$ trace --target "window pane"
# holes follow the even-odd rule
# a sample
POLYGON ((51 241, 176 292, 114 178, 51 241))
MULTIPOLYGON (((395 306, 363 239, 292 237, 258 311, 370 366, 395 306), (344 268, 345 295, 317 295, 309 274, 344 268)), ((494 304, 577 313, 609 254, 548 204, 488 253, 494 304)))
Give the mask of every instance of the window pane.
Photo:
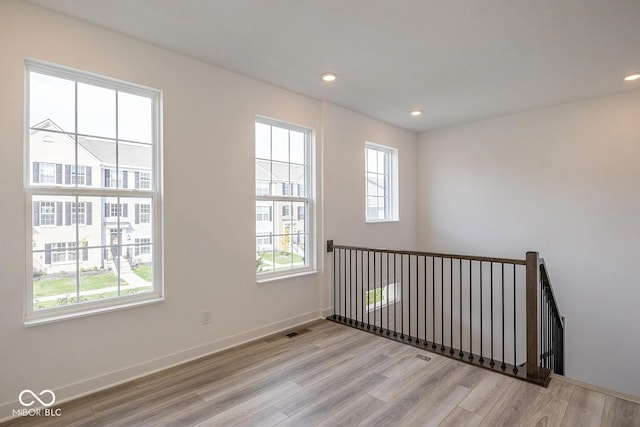
POLYGON ((293 183, 294 192, 293 196, 306 196, 305 191, 306 186, 305 179, 305 175, 306 167, 302 165, 293 165, 293 163, 290 167, 290 181, 292 185, 293 183))
POLYGON ((152 100, 147 97, 138 96, 123 92, 118 92, 118 138, 127 140, 147 143, 151 143, 152 139, 152 100))
POLYGON ((272 179, 273 183, 272 194, 277 195, 290 195, 290 182, 289 178, 290 168, 289 163, 273 162, 271 166, 272 174, 272 179))
MULTIPOLYGON (((44 255, 44 252, 33 251, 34 264, 33 287, 33 306, 34 310, 40 310, 55 307, 64 306, 78 302, 77 275, 76 267, 74 263, 67 264, 65 269, 60 269, 54 272, 46 273, 38 269, 44 255)), ((47 254, 51 257, 65 257, 68 249, 63 245, 56 245, 47 254)), ((82 295, 79 300, 82 301, 82 295)))
POLYGON ((117 188, 138 189, 151 188, 152 151, 152 147, 150 144, 140 143, 121 142, 118 144, 117 161, 120 173, 128 175, 126 180, 118 178, 123 181, 122 186, 117 188))
POLYGON ((75 140, 72 135, 46 131, 47 130, 33 130, 30 134, 29 148, 30 168, 30 180, 31 184, 40 185, 71 185, 70 176, 70 168, 75 167, 75 140))
POLYGON ((256 137, 255 146, 256 158, 267 159, 271 159, 271 136, 270 134, 271 130, 271 126, 259 123, 256 123, 256 137))
POLYGON ((32 127, 41 127, 47 124, 43 121, 49 120, 54 123, 60 129, 65 132, 75 132, 75 84, 73 81, 45 75, 30 71, 29 76, 30 81, 29 96, 29 125, 32 127))
POLYGON ((256 240, 256 272, 259 273, 271 271, 273 270, 273 237, 270 231, 269 233, 258 233, 256 240))
MULTIPOLYGON (((106 261, 106 255, 109 251, 109 247, 97 247, 87 249, 84 251, 89 267, 80 272, 80 298, 81 302, 100 300, 119 296, 119 291, 117 269, 114 265, 113 260, 106 261)), ((121 286, 125 286, 126 282, 121 279, 121 286)))
POLYGON ((116 91, 114 90, 86 84, 78 83, 78 132, 82 134, 100 137, 116 138, 116 91))
POLYGON ((372 149, 367 148, 366 151, 366 159, 367 163, 366 166, 367 172, 377 173, 378 172, 377 163, 377 151, 372 149))
POLYGON ((299 164, 305 164, 305 134, 295 131, 290 131, 290 142, 291 162, 299 164))
POLYGON ((379 173, 386 173, 386 153, 379 151, 377 154, 378 159, 377 160, 377 169, 379 173))
POLYGON ((263 160, 256 160, 255 170, 256 186, 256 195, 266 195, 270 194, 271 170, 271 162, 263 160), (265 191, 264 186, 265 182, 267 187, 265 191), (261 188, 257 183, 262 183, 261 188))
POLYGON ((278 161, 289 162, 289 131, 272 125, 272 159, 278 161))

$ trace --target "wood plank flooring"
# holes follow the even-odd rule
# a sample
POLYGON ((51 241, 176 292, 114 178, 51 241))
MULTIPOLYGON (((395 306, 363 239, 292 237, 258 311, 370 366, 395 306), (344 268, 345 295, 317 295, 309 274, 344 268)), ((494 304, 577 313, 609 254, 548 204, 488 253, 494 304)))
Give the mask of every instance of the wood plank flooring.
POLYGON ((323 320, 297 328, 304 333, 289 339, 284 332, 176 367, 61 405, 62 415, 58 418, 19 418, 1 425, 8 426, 283 426, 512 426, 640 426, 640 404, 554 379, 547 389, 450 359, 358 330, 323 320))

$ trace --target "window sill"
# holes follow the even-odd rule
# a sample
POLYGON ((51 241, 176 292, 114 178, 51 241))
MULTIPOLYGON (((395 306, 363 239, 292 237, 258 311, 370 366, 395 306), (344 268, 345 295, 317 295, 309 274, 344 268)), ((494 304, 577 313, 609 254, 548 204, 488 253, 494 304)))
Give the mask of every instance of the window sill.
POLYGON ((365 220, 366 224, 385 223, 398 223, 401 221, 398 219, 385 219, 383 220, 365 220))
POLYGON ((164 296, 154 295, 132 301, 124 301, 118 304, 114 304, 98 306, 93 305, 82 309, 74 307, 69 310, 57 310, 50 313, 36 312, 25 316, 24 323, 25 327, 30 327, 67 320, 77 318, 90 316, 109 312, 116 311, 164 302, 164 296))
POLYGON ((283 274, 274 276, 270 276, 261 278, 257 278, 256 283, 259 284, 263 284, 278 281, 297 278, 316 274, 318 271, 309 269, 310 270, 305 270, 297 272, 293 272, 290 274, 283 274))

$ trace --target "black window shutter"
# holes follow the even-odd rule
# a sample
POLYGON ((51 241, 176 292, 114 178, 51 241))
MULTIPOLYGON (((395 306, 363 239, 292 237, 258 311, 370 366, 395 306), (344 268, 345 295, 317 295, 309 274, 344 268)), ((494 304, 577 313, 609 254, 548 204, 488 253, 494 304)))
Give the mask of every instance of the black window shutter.
POLYGON ((105 169, 104 172, 104 186, 105 188, 109 188, 110 186, 110 171, 109 169, 105 169))
POLYGON ((62 184, 62 164, 56 164, 56 184, 62 184))
POLYGON ((86 215, 86 225, 92 225, 92 202, 87 202, 85 203, 86 215))
POLYGON ((56 215, 56 224, 57 226, 61 226, 62 224, 62 202, 57 202, 55 203, 56 215))
POLYGON ((104 208, 104 215, 105 217, 109 217, 110 215, 110 205, 109 203, 105 203, 104 208))
POLYGON ((82 261, 87 261, 88 259, 88 243, 86 240, 83 245, 82 252, 82 261))
POLYGON ((38 162, 33 162, 33 182, 34 184, 39 183, 39 167, 40 163, 38 162))
POLYGON ((65 179, 64 183, 67 185, 71 184, 71 165, 65 165, 65 179))
POLYGON ((140 222, 140 204, 136 203, 135 206, 135 224, 139 224, 140 222))
POLYGON ((123 208, 122 216, 124 217, 128 217, 128 204, 124 202, 122 210, 123 208))
POLYGON ((40 224, 40 202, 34 200, 33 205, 33 226, 39 226, 40 224))
POLYGON ((140 187, 140 173, 138 172, 136 172, 134 173, 135 189, 139 189, 140 187))
POLYGON ((128 173, 127 171, 123 171, 123 188, 128 188, 128 173))
POLYGON ((86 166, 85 169, 86 174, 85 177, 85 182, 86 186, 90 186, 92 185, 91 172, 91 168, 90 166, 86 166))
POLYGON ((46 243, 45 246, 45 264, 51 264, 51 245, 50 243, 46 243))
MULTIPOLYGON (((65 202, 65 225, 71 225, 71 202, 65 202)), ((76 211, 76 216, 77 214, 77 209, 76 211)))

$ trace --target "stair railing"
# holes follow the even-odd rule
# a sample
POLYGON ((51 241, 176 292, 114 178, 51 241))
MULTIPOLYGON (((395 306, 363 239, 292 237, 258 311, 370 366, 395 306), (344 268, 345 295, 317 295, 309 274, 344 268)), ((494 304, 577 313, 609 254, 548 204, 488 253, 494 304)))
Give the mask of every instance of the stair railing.
POLYGON ((536 252, 527 252, 525 260, 335 245, 328 240, 327 251, 333 253, 333 313, 328 319, 469 363, 542 385, 548 385, 551 371, 564 374, 564 319, 560 316, 545 264, 536 252))

